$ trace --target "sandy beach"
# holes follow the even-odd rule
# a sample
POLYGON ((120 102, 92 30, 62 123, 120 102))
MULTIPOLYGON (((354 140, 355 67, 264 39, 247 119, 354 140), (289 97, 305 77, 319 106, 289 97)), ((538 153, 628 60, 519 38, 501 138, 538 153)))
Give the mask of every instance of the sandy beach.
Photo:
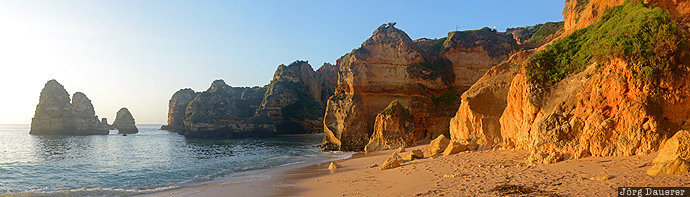
MULTIPOLYGON (((367 168, 373 164, 380 164, 393 151, 386 151, 367 157, 342 161, 343 171, 330 175, 307 180, 298 184, 308 189, 302 196, 503 196, 507 195, 548 196, 615 196, 618 187, 671 186, 690 186, 690 178, 685 174, 650 176, 645 174, 656 154, 625 157, 596 157, 565 161, 549 165, 528 167, 522 164, 529 153, 525 151, 499 150, 487 150, 489 151, 465 152, 433 159, 428 158, 404 163, 401 167, 382 171, 377 168, 367 168)), ((419 147, 406 149, 411 150, 419 147)))
MULTIPOLYGON (((392 154, 393 150, 365 154, 361 153, 348 159, 336 161, 341 167, 335 170, 328 170, 329 162, 309 165, 298 165, 266 170, 240 175, 233 180, 248 180, 254 177, 254 181, 230 182, 221 179, 209 184, 144 195, 145 196, 507 196, 615 196, 618 187, 673 186, 690 186, 690 178, 685 174, 650 176, 644 174, 657 154, 623 157, 595 157, 565 161, 548 165, 527 167, 523 163, 528 155, 527 151, 499 150, 473 151, 463 152, 453 155, 422 159, 405 162, 401 167, 387 170, 380 170, 376 167, 370 168, 375 164, 379 165, 392 154)), ((427 145, 406 148, 408 152, 415 149, 424 149, 427 145)))

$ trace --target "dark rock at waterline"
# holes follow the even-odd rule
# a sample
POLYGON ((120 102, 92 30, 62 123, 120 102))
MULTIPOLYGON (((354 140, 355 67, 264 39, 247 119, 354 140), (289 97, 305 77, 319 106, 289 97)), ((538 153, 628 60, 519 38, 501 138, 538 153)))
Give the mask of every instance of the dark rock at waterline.
POLYGON ((80 92, 75 93, 71 102, 69 95, 62 85, 55 80, 48 80, 40 94, 39 103, 36 108, 35 114, 31 124, 30 134, 43 135, 105 135, 109 133, 107 127, 102 125, 95 113, 90 99, 84 94, 80 92))
POLYGON ((184 88, 186 89, 181 89, 174 93, 169 101, 168 118, 167 125, 161 126, 161 130, 178 131, 184 129, 184 121, 186 110, 188 105, 198 94, 198 93, 188 88, 184 88))
POLYGON ((268 117, 255 114, 257 108, 260 104, 267 88, 259 87, 233 87, 229 86, 222 80, 217 80, 212 83, 211 87, 207 90, 198 94, 198 96, 189 103, 186 109, 184 123, 184 129, 178 132, 181 134, 189 137, 210 138, 235 138, 258 137, 270 137, 276 135, 274 126, 268 117))

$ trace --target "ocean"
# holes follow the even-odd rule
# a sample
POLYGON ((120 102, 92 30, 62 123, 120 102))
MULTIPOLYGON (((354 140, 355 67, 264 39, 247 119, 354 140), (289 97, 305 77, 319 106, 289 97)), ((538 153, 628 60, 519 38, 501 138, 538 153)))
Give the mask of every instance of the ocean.
POLYGON ((79 136, 41 136, 29 135, 30 125, 0 125, 0 194, 23 195, 74 196, 125 196, 203 184, 221 177, 226 178, 245 172, 291 165, 320 162, 348 157, 348 153, 321 152, 317 145, 321 143, 322 135, 284 136, 266 139, 230 139, 226 140, 190 139, 178 134, 159 129, 161 125, 138 125, 139 133, 126 136, 117 135, 115 130, 109 135, 79 136))

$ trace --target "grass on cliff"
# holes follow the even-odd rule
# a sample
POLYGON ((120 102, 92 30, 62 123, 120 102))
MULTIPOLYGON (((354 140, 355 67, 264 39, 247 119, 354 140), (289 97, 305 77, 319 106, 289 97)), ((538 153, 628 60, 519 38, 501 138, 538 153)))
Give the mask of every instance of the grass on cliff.
POLYGON ((533 43, 538 44, 543 42, 547 37, 556 33, 564 27, 564 22, 549 22, 528 27, 510 28, 507 29, 506 32, 511 32, 515 34, 519 39, 523 41, 522 45, 523 44, 533 43))
POLYGON ((398 113, 397 109, 400 109, 403 110, 399 113, 403 116, 408 117, 412 116, 409 110, 400 104, 396 102, 394 105, 390 105, 385 109, 381 112, 381 114, 386 115, 391 115, 395 113, 398 113))
POLYGON ((581 72, 590 64, 594 62, 602 62, 614 57, 620 58, 629 63, 640 78, 663 77, 668 77, 675 68, 682 49, 687 46, 685 39, 668 13, 660 8, 653 8, 638 1, 627 0, 624 4, 616 7, 604 14, 598 22, 584 29, 579 30, 549 46, 531 57, 526 68, 526 74, 531 81, 541 83, 554 84, 560 81, 570 74, 581 72))

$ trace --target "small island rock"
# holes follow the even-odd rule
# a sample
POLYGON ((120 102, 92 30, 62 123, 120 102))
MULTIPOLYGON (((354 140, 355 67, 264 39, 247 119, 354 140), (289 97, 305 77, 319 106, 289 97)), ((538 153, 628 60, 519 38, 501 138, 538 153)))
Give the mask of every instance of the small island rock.
POLYGON ((70 103, 70 96, 61 84, 55 80, 48 80, 40 94, 39 103, 36 108, 35 114, 31 124, 30 134, 39 135, 107 135, 109 132, 106 127, 102 125, 95 114, 93 106, 90 99, 84 94, 80 92, 75 93, 70 103))
POLYGON ((122 108, 117 112, 115 121, 113 122, 113 126, 118 130, 118 134, 131 134, 138 133, 138 129, 135 125, 135 120, 132 115, 127 108, 122 108))

